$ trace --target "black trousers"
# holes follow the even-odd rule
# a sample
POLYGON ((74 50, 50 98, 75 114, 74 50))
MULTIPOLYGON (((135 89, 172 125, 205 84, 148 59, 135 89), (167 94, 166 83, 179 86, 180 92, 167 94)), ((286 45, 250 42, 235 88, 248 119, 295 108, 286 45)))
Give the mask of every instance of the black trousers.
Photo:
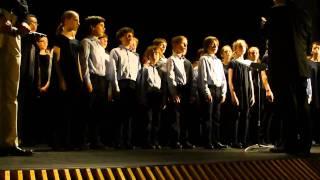
POLYGON ((154 145, 158 145, 159 143, 159 132, 161 124, 161 107, 162 97, 160 91, 151 91, 153 92, 148 92, 146 96, 147 96, 147 122, 145 128, 146 126, 146 139, 146 143, 150 145, 152 144, 154 145))
POLYGON ((170 135, 169 140, 170 144, 174 145, 177 141, 178 142, 184 143, 189 141, 190 137, 190 133, 192 130, 193 123, 191 117, 189 113, 191 112, 190 107, 190 94, 187 86, 178 86, 177 89, 178 96, 180 97, 180 103, 178 104, 174 103, 171 101, 169 105, 169 107, 171 110, 170 114, 171 118, 170 129, 170 135))
POLYGON ((249 116, 250 108, 245 108, 241 109, 237 107, 234 108, 238 108, 238 111, 236 113, 236 117, 234 125, 234 143, 236 144, 240 143, 245 146, 246 146, 248 142, 249 124, 249 116))
POLYGON ((276 108, 275 115, 283 121, 283 145, 284 149, 288 152, 300 152, 304 153, 309 152, 312 144, 312 124, 310 116, 310 111, 309 106, 307 102, 307 93, 306 95, 307 82, 306 78, 301 78, 299 79, 291 80, 282 82, 277 84, 273 86, 275 97, 276 108))
POLYGON ((217 87, 212 85, 213 86, 209 86, 212 98, 212 102, 207 102, 204 96, 206 95, 203 95, 204 115, 203 132, 204 142, 205 144, 209 144, 216 143, 220 141, 220 128, 221 106, 220 102, 222 98, 222 89, 221 87, 217 87))
POLYGON ((85 129, 86 113, 88 110, 86 103, 85 96, 83 90, 77 91, 71 90, 73 91, 60 92, 55 96, 50 97, 52 101, 56 106, 51 109, 52 116, 57 119, 52 119, 53 134, 53 138, 52 147, 55 149, 65 148, 68 149, 72 149, 81 147, 85 141, 85 129), (51 98, 55 98, 54 100, 51 98))
POLYGON ((133 122, 136 117, 137 98, 136 86, 136 82, 132 80, 125 79, 125 80, 118 80, 120 91, 117 107, 117 113, 120 118, 116 120, 117 122, 117 130, 116 134, 118 134, 116 138, 117 138, 116 143, 118 144, 115 146, 126 146, 130 148, 133 144, 133 129, 134 125, 133 122))
POLYGON ((88 128, 89 140, 92 145, 99 144, 102 142, 101 137, 103 137, 103 127, 104 123, 103 122, 107 121, 106 111, 107 97, 107 89, 106 80, 104 76, 94 75, 96 74, 90 74, 90 79, 93 87, 93 91, 89 96, 89 102, 90 114, 88 119, 88 128))

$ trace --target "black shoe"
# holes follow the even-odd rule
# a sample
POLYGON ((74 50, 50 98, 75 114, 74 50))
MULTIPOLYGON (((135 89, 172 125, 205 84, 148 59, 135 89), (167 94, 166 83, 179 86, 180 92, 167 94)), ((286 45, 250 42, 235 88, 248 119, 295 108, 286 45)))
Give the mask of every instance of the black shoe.
POLYGON ((18 147, 11 147, 13 148, 8 148, 0 150, 0 156, 31 156, 33 155, 33 151, 31 150, 22 149, 18 147))
POLYGON ((273 153, 286 153, 285 149, 280 147, 273 147, 275 148, 271 148, 269 151, 273 153))
POLYGON ((135 146, 131 144, 127 144, 125 148, 128 150, 135 150, 137 148, 135 146))
POLYGON ((214 144, 214 148, 219 149, 223 149, 227 148, 227 146, 219 142, 218 142, 214 144))
POLYGON ((188 149, 195 149, 196 147, 196 146, 187 141, 187 142, 184 143, 184 147, 188 149))
POLYGON ((105 150, 106 148, 104 144, 100 142, 96 143, 94 143, 90 145, 91 150, 92 149, 99 150, 105 150))
POLYGON ((231 147, 234 148, 240 148, 240 149, 244 147, 241 143, 235 143, 231 144, 231 147))
POLYGON ((161 150, 162 148, 162 146, 160 145, 156 145, 156 149, 157 149, 161 150))
POLYGON ((215 149, 214 145, 210 144, 208 144, 203 148, 213 150, 215 149))
POLYGON ((142 147, 145 149, 151 149, 155 150, 157 148, 156 145, 152 144, 148 144, 142 147))
POLYGON ((179 142, 177 142, 171 146, 173 147, 171 148, 176 149, 182 149, 183 147, 181 143, 179 142))

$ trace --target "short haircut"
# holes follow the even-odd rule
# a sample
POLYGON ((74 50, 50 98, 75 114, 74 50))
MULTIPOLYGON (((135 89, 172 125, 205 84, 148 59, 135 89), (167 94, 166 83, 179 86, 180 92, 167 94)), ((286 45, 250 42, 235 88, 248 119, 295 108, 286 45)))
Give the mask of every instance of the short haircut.
POLYGON ((312 43, 312 47, 314 45, 320 46, 320 41, 316 41, 312 43))
POLYGON ((159 51, 158 47, 154 45, 149 45, 151 46, 148 46, 144 52, 143 56, 145 57, 149 57, 150 56, 154 53, 156 52, 159 53, 159 51))
POLYGON ((249 48, 248 51, 248 52, 253 50, 257 50, 259 53, 259 48, 255 46, 253 46, 249 48))
POLYGON ((210 36, 206 37, 203 41, 203 46, 204 52, 207 52, 209 47, 212 43, 216 43, 217 46, 219 46, 219 42, 218 38, 217 38, 213 36, 210 36))
POLYGON ((28 24, 29 22, 30 24, 29 19, 29 18, 33 18, 32 17, 37 19, 36 15, 32 14, 28 14, 27 17, 28 24))
POLYGON ((105 22, 105 18, 104 18, 100 16, 89 16, 85 18, 84 22, 84 26, 86 35, 92 34, 91 33, 91 27, 95 27, 98 24, 102 22, 105 22))
POLYGON ((121 38, 128 33, 130 33, 134 34, 134 30, 132 28, 128 27, 124 27, 120 28, 116 33, 116 36, 117 40, 121 40, 119 39, 121 38))
POLYGON ((232 53, 232 49, 230 45, 225 45, 221 48, 220 53, 221 56, 222 54, 225 50, 226 48, 227 50, 227 48, 231 50, 232 53))
POLYGON ((157 38, 153 40, 152 43, 154 45, 158 46, 163 43, 166 44, 167 44, 167 43, 166 39, 162 38, 157 38))
POLYGON ((171 42, 172 46, 173 46, 182 42, 185 38, 186 41, 187 39, 185 36, 181 35, 177 36, 176 36, 172 38, 171 42))
POLYGON ((241 39, 239 39, 235 41, 232 45, 233 51, 237 48, 235 47, 239 47, 237 46, 241 45, 247 49, 248 47, 248 46, 245 40, 241 39))

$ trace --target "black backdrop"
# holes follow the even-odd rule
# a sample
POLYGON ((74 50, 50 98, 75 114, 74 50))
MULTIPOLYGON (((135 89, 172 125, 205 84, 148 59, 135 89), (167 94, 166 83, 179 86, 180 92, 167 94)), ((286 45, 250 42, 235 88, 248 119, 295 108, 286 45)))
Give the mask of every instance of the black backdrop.
MULTIPOLYGON (((210 35, 218 37, 220 41, 220 45, 231 44, 235 39, 242 38, 248 42, 249 46, 257 46, 264 50, 264 43, 260 29, 260 20, 261 16, 267 16, 267 13, 272 4, 272 0, 173 0, 159 0, 155 1, 141 0, 105 0, 61 0, 49 1, 29 0, 30 11, 37 16, 40 25, 38 30, 49 35, 49 42, 53 37, 61 15, 66 10, 71 9, 80 13, 80 23, 87 15, 99 15, 106 18, 106 30, 109 37, 109 50, 117 45, 115 38, 115 34, 118 29, 124 26, 129 26, 135 29, 136 35, 140 41, 138 51, 141 55, 146 46, 150 44, 155 37, 163 37, 170 41, 171 37, 181 34, 187 36, 189 43, 189 47, 187 57, 192 60, 194 58, 196 50, 201 47, 202 41, 205 36, 210 35)), ((302 6, 306 6, 315 19, 319 20, 319 5, 318 0, 299 0, 302 6)), ((314 29, 314 39, 319 41, 319 22, 314 29)), ((81 39, 81 33, 78 33, 78 39, 81 39)), ((170 46, 166 54, 170 55, 170 46)))

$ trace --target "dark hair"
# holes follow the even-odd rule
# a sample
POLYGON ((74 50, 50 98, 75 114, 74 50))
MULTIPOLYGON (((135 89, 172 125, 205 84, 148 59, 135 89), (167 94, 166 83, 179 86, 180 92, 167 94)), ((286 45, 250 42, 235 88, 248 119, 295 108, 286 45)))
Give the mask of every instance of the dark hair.
POLYGON ((320 46, 320 41, 316 41, 312 43, 312 47, 314 45, 320 46))
POLYGON ((33 14, 28 14, 27 17, 27 23, 29 24, 30 23, 29 18, 33 18, 32 17, 37 19, 37 17, 33 14))
POLYGON ((219 42, 218 38, 217 38, 213 36, 210 36, 206 37, 203 41, 203 46, 204 52, 208 53, 207 52, 209 47, 212 43, 216 42, 217 44, 217 46, 219 46, 219 42))
POLYGON ((128 27, 123 27, 116 32, 116 36, 117 40, 121 40, 119 39, 128 33, 130 33, 134 34, 134 30, 132 28, 128 27))
POLYGON ((203 54, 205 53, 203 48, 201 48, 197 50, 196 57, 195 61, 198 61, 203 54))
POLYGON ((86 17, 84 21, 84 25, 83 25, 85 32, 84 30, 85 35, 90 35, 91 33, 92 27, 94 27, 98 24, 102 22, 105 22, 105 19, 103 17, 99 16, 90 16, 86 17))

